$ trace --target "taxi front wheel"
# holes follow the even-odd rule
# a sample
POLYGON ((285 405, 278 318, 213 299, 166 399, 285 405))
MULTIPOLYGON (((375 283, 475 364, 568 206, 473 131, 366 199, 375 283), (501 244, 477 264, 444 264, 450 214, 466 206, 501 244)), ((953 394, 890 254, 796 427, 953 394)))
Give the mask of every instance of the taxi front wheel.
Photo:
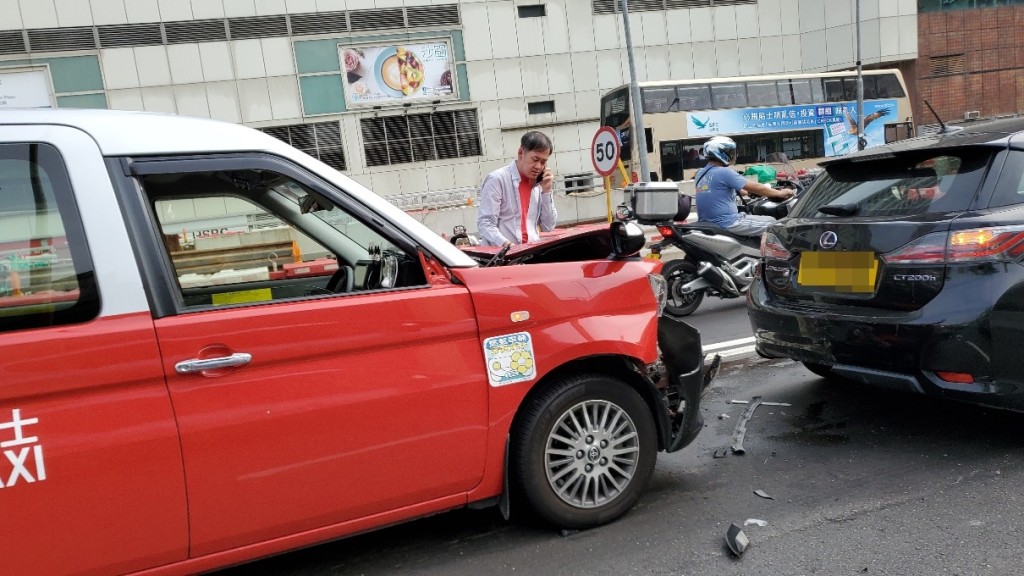
POLYGON ((624 514, 637 500, 650 480, 656 460, 657 438, 651 412, 638 393, 624 382, 604 376, 591 374, 568 377, 544 391, 529 405, 513 438, 511 461, 516 484, 533 511, 544 520, 563 528, 580 529, 607 523, 624 514))

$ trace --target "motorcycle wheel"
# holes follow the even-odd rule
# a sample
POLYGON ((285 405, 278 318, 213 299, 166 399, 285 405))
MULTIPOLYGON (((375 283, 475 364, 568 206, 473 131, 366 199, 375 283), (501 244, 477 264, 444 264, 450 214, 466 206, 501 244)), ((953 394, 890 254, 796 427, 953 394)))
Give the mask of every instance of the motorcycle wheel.
POLYGON ((680 288, 690 282, 698 278, 696 264, 687 259, 679 259, 666 262, 661 274, 666 278, 668 287, 668 299, 665 311, 668 315, 675 317, 684 317, 693 313, 699 306, 704 296, 704 290, 697 291, 687 294, 680 294, 680 288))

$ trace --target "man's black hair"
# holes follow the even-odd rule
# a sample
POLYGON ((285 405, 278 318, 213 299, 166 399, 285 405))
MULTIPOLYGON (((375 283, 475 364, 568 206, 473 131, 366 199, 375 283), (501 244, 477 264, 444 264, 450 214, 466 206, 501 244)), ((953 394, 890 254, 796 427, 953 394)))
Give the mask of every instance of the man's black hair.
POLYGON ((553 146, 551 140, 544 134, 538 131, 528 131, 521 138, 521 147, 525 152, 538 151, 553 151, 553 146))

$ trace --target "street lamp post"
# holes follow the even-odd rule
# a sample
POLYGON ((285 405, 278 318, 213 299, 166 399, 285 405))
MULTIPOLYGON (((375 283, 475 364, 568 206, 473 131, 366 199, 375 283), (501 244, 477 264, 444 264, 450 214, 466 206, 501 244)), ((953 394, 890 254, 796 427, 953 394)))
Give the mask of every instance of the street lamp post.
POLYGON ((864 97, 861 54, 860 13, 860 0, 855 0, 855 17, 856 21, 855 25, 856 45, 856 88, 857 98, 856 109, 858 150, 863 150, 866 142, 864 135, 864 118, 863 109, 864 105, 863 101, 864 97))
POLYGON ((623 19, 630 77, 630 90, 633 114, 632 130, 634 131, 638 148, 640 168, 639 173, 639 181, 644 182, 649 181, 649 173, 646 136, 643 121, 641 96, 637 80, 628 10, 628 0, 621 0, 621 8, 623 19))

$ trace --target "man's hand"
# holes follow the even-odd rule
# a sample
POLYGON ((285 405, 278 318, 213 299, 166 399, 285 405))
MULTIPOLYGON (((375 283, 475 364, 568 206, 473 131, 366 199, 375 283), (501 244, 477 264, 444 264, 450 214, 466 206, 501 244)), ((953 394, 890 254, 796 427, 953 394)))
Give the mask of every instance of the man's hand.
POLYGON ((542 173, 538 179, 542 189, 542 193, 550 193, 552 188, 553 180, 553 174, 549 169, 545 169, 542 173))

